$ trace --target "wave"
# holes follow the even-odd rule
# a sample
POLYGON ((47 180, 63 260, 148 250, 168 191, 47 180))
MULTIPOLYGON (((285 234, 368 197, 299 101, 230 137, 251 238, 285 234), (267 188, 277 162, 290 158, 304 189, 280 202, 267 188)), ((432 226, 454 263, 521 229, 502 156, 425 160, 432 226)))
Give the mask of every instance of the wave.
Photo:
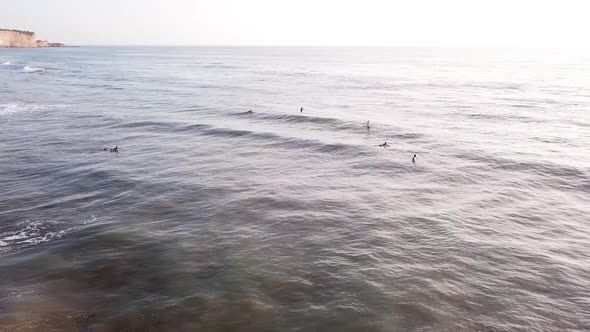
POLYGON ((554 163, 548 161, 544 162, 538 161, 521 161, 513 159, 493 156, 488 154, 475 151, 476 152, 456 154, 455 157, 465 160, 477 162, 484 165, 490 169, 497 171, 524 173, 537 176, 537 180, 542 179, 541 184, 549 186, 553 186, 586 192, 590 186, 590 170, 586 168, 554 163))
POLYGON ((344 121, 334 118, 316 117, 308 116, 286 115, 277 115, 275 116, 270 116, 269 118, 280 120, 287 122, 294 123, 310 123, 325 124, 338 125, 344 127, 350 126, 350 124, 344 121))
POLYGON ((299 115, 295 115, 281 114, 277 115, 260 113, 253 113, 244 112, 240 113, 234 113, 234 115, 239 116, 249 116, 258 119, 269 121, 285 123, 298 124, 305 123, 323 125, 328 125, 334 129, 341 130, 358 130, 359 128, 363 128, 363 124, 353 124, 338 119, 332 118, 318 117, 299 115))
POLYGON ((523 85, 519 84, 515 84, 500 82, 467 82, 461 85, 464 87, 469 88, 483 89, 494 90, 519 90, 523 88, 523 85))
POLYGON ((0 116, 3 115, 13 114, 18 113, 38 111, 42 111, 50 109, 60 105, 40 105, 36 104, 30 105, 32 104, 7 103, 9 104, 0 104, 0 116))
POLYGON ((0 65, 7 66, 11 66, 14 64, 12 62, 8 61, 3 63, 0 65))
POLYGON ((202 106, 198 105, 200 106, 193 106, 176 111, 174 112, 179 113, 187 113, 200 112, 209 111, 213 109, 211 108, 206 106, 202 106))
MULTIPOLYGON (((67 233, 72 231, 80 227, 80 225, 76 226, 65 227, 63 222, 53 220, 41 221, 33 221, 27 220, 17 224, 17 229, 0 233, 0 247, 9 248, 33 246, 45 242, 60 238, 67 233)), ((81 223, 81 225, 87 225, 96 222, 97 218, 93 216, 81 223)))
POLYGON ((203 65, 202 68, 211 69, 237 69, 244 68, 236 65, 232 65, 223 63, 211 63, 209 64, 203 65))
POLYGON ((179 126, 179 123, 167 122, 143 121, 116 125, 111 128, 134 128, 147 127, 153 129, 162 128, 168 131, 177 133, 184 132, 196 133, 205 136, 212 136, 222 138, 238 138, 250 139, 262 143, 266 143, 265 147, 282 147, 304 149, 311 149, 318 152, 325 153, 332 153, 346 151, 351 152, 355 151, 359 152, 366 147, 359 145, 354 145, 339 143, 324 143, 318 140, 297 138, 266 132, 259 132, 248 130, 217 127, 206 124, 192 124, 179 126))
POLYGON ((350 90, 369 91, 373 90, 380 91, 389 91, 412 90, 435 89, 444 89, 454 87, 448 83, 422 82, 399 82, 395 83, 379 82, 368 82, 362 79, 354 79, 341 77, 343 78, 335 80, 340 84, 331 86, 332 88, 342 90, 350 90))
POLYGON ((4 115, 17 113, 22 112, 38 110, 39 109, 43 107, 36 105, 26 105, 14 103, 10 103, 12 104, 0 104, 0 115, 4 115))
POLYGON ((31 73, 38 72, 45 72, 46 70, 42 68, 31 66, 26 66, 23 68, 23 72, 31 73))
POLYGON ((373 174, 377 174, 389 176, 406 173, 426 173, 427 169, 424 167, 417 167, 411 163, 411 156, 408 155, 405 160, 399 161, 393 161, 389 159, 384 160, 382 159, 368 159, 366 160, 362 159, 350 165, 351 169, 356 171, 369 172, 373 174))
POLYGON ((277 76, 290 78, 288 77, 305 77, 310 76, 316 74, 317 76, 317 73, 313 72, 293 71, 285 70, 267 70, 254 69, 250 70, 247 70, 246 72, 253 75, 277 76))
MULTIPOLYGON (((334 131, 345 131, 353 133, 366 132, 365 122, 360 123, 356 122, 346 121, 335 118, 285 114, 276 114, 240 112, 231 114, 231 115, 239 117, 249 117, 266 121, 281 123, 300 124, 305 123, 325 126, 334 131)), ((399 131, 387 125, 380 124, 376 125, 373 123, 371 130, 373 132, 378 132, 389 139, 415 140, 419 139, 424 135, 417 133, 399 133, 399 131)))
POLYGON ((158 129, 160 128, 164 130, 168 129, 172 131, 178 124, 173 122, 157 121, 139 121, 137 122, 119 123, 115 125, 111 126, 111 128, 123 129, 128 128, 145 128, 143 127, 154 129, 158 129))
POLYGON ((306 123, 329 124, 337 124, 348 127, 349 123, 335 118, 320 117, 316 117, 303 115, 279 114, 256 113, 256 112, 251 113, 249 112, 240 112, 238 113, 234 113, 231 115, 238 116, 251 116, 255 117, 259 119, 272 120, 277 120, 282 122, 293 123, 306 123))
POLYGON ((505 121, 511 121, 527 123, 542 123, 546 121, 539 119, 523 115, 509 114, 494 114, 472 113, 466 114, 458 113, 454 113, 457 114, 462 115, 472 119, 480 120, 505 121))
MULTIPOLYGON (((322 153, 340 153, 345 152, 353 155, 366 154, 368 147, 364 145, 349 144, 343 143, 327 143, 320 140, 292 137, 276 133, 255 131, 244 129, 238 129, 222 127, 218 127, 207 124, 185 124, 178 122, 156 121, 145 120, 141 121, 115 124, 109 128, 118 129, 148 129, 152 131, 163 131, 173 133, 195 133, 204 136, 211 136, 222 138, 247 139, 263 143, 265 147, 308 149, 322 153)), ((354 123, 349 123, 338 119, 330 118, 289 115, 276 115, 242 112, 231 114, 235 116, 250 116, 254 115, 260 118, 277 121, 298 123, 303 122, 308 122, 322 124, 329 124, 332 130, 342 130, 347 128, 355 132, 366 131, 362 124, 354 123)), ((413 140, 418 139, 423 135, 415 133, 392 133, 386 135, 389 140, 413 140)))
POLYGON ((190 124, 192 125, 188 125, 184 126, 177 131, 188 131, 199 130, 203 129, 212 128, 210 125, 202 124, 190 124))
POLYGON ((261 140, 280 140, 281 136, 270 133, 263 133, 246 130, 223 128, 209 127, 211 128, 205 128, 200 132, 204 135, 221 137, 228 138, 233 138, 246 137, 255 138, 261 140))
POLYGON ((403 134, 398 134, 388 135, 387 137, 394 139, 407 140, 415 140, 419 139, 423 136, 422 134, 414 133, 401 133, 403 134))
POLYGON ((5 105, 0 105, 0 115, 11 114, 16 113, 22 110, 22 108, 20 105, 16 104, 3 104, 5 105))
MULTIPOLYGON (((361 145, 355 145, 339 143, 324 143, 318 140, 296 138, 270 133, 252 131, 226 128, 221 128, 204 125, 193 125, 190 128, 199 131, 201 135, 225 138, 245 138, 252 139, 259 142, 267 143, 263 146, 279 148, 280 147, 296 149, 307 149, 322 153, 344 153, 351 155, 365 154, 366 147, 361 145)), ((184 128, 189 129, 189 127, 184 128)))

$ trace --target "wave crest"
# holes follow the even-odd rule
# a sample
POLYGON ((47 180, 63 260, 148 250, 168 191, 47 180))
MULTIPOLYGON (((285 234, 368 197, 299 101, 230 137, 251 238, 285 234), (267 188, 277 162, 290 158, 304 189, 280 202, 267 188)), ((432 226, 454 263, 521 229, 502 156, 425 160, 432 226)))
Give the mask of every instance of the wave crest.
POLYGON ((97 219, 95 216, 92 216, 81 223, 74 226, 70 226, 66 225, 62 222, 53 220, 37 221, 31 221, 29 220, 18 223, 18 229, 5 232, 0 232, 0 247, 7 249, 18 247, 27 247, 32 246, 55 239, 59 239, 64 235, 81 227, 82 226, 95 223, 97 219))
POLYGON ((24 112, 36 111, 40 111, 48 109, 48 108, 52 106, 36 105, 32 105, 13 103, 10 103, 6 104, 0 104, 0 115, 5 115, 24 112))
POLYGON ((33 73, 36 72, 45 72, 46 70, 42 68, 31 66, 26 66, 23 68, 23 72, 33 73))

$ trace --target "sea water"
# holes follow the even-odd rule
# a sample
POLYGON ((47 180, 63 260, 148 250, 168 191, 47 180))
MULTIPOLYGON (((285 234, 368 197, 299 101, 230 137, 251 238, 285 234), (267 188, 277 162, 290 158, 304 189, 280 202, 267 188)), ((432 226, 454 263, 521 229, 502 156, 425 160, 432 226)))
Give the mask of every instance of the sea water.
POLYGON ((581 331, 590 329, 590 53, 571 51, 401 48, 84 47, 56 49, 4 49, 0 54, 0 331, 581 331))

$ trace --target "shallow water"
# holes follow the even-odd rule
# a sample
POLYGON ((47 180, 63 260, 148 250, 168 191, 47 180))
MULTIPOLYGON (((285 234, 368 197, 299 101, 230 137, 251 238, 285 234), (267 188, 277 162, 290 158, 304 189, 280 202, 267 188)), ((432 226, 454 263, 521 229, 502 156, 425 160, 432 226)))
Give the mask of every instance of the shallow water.
POLYGON ((590 53, 538 51, 444 49, 87 47, 68 49, 6 49, 0 53, 0 331, 582 331, 590 329, 590 154, 590 53), (102 150, 119 145, 119 154, 102 150), (376 146, 386 141, 392 146, 386 149, 376 146))

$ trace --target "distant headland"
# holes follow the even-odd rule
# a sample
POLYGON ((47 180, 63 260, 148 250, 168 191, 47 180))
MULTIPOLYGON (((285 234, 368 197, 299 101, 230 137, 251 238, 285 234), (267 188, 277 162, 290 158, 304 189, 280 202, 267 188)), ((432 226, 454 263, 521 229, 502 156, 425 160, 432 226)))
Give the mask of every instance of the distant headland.
POLYGON ((36 36, 34 32, 28 31, 9 29, 0 29, 0 48, 24 48, 47 47, 68 47, 62 43, 50 42, 41 40, 37 40, 36 36))

